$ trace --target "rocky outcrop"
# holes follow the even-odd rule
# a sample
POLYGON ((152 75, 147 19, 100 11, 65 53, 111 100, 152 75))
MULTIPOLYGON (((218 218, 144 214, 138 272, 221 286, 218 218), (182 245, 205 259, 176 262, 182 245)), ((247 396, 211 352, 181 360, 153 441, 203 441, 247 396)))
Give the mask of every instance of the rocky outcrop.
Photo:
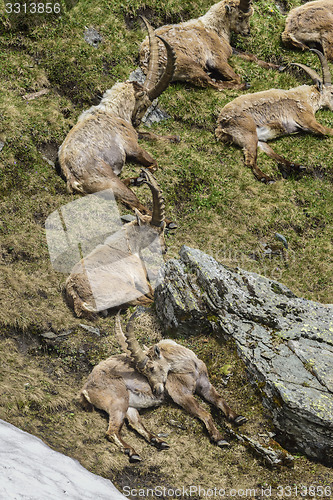
POLYGON ((333 464, 333 305, 325 305, 297 297, 284 285, 256 274, 239 269, 229 269, 202 252, 183 246, 180 252, 180 260, 170 259, 165 266, 165 277, 155 292, 156 309, 166 330, 180 330, 188 332, 209 329, 219 336, 234 340, 239 354, 246 366, 251 381, 260 391, 264 405, 269 409, 281 443, 289 449, 297 450, 328 465, 333 464))

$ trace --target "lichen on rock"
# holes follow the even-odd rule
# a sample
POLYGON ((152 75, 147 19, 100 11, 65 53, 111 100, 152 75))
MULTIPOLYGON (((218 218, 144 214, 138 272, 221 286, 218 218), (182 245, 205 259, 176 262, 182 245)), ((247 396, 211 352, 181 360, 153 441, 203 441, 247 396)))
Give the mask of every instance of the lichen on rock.
POLYGON ((333 353, 333 307, 297 297, 284 285, 268 278, 240 269, 233 270, 219 263, 210 256, 198 250, 183 246, 180 252, 180 260, 172 259, 167 262, 164 269, 165 277, 155 292, 156 309, 166 330, 190 333, 195 330, 208 328, 220 337, 234 341, 239 355, 246 365, 250 381, 259 388, 264 404, 269 410, 281 443, 289 449, 296 450, 329 465, 333 465, 333 366, 331 362, 333 353))

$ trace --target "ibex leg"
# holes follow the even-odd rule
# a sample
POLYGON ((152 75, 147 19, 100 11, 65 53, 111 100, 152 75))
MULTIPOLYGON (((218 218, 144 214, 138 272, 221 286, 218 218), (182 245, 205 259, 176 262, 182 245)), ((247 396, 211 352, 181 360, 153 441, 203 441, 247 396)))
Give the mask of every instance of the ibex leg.
POLYGON ((333 61, 333 44, 331 40, 327 37, 323 36, 322 39, 322 45, 324 53, 326 57, 329 61, 333 61))
MULTIPOLYGON (((134 161, 134 162, 144 166, 150 171, 153 172, 157 169, 157 162, 153 157, 137 144, 135 149, 131 150, 126 153, 126 159, 129 161, 134 161)), ((141 177, 134 177, 132 178, 127 178, 123 180, 126 186, 132 185, 136 186, 141 185, 142 181, 141 177)), ((146 211, 147 214, 151 215, 152 214, 146 211)))
POLYGON ((301 125, 302 129, 303 130, 310 133, 317 134, 315 135, 328 136, 326 135, 332 136, 333 134, 333 129, 325 126, 321 124, 316 120, 314 116, 308 114, 304 116, 304 121, 301 125))
POLYGON ((150 170, 153 171, 157 169, 157 161, 147 152, 137 144, 137 147, 134 148, 130 151, 126 151, 126 156, 127 160, 133 161, 140 164, 144 166, 150 170))
POLYGON ((233 410, 230 407, 210 382, 206 373, 203 373, 199 378, 197 385, 196 391, 198 395, 202 396, 205 400, 212 404, 223 412, 227 419, 237 425, 241 425, 246 423, 246 418, 238 414, 233 410))
POLYGON ((260 141, 259 140, 258 145, 262 151, 266 153, 270 158, 274 159, 278 163, 284 165, 290 172, 292 169, 297 170, 304 170, 305 168, 304 166, 300 164, 295 162, 291 162, 285 158, 275 152, 274 151, 267 143, 260 141))
POLYGON ((256 178, 260 181, 266 183, 274 182, 274 179, 261 171, 257 164, 257 150, 258 144, 257 139, 254 143, 253 137, 248 139, 252 142, 248 142, 243 148, 244 155, 245 161, 245 165, 250 168, 251 168, 256 178))
POLYGON ((117 182, 114 178, 112 181, 112 185, 110 182, 110 186, 112 189, 116 200, 117 200, 133 210, 136 208, 144 215, 151 215, 151 210, 141 203, 137 197, 131 189, 120 179, 116 176, 117 182))
MULTIPOLYGON (((103 408, 109 415, 109 424, 106 433, 106 438, 112 442, 121 449, 121 451, 128 455, 130 462, 137 462, 142 460, 136 452, 121 436, 121 429, 123 425, 128 407, 128 401, 123 398, 122 392, 126 391, 126 387, 118 387, 118 385, 124 385, 120 382, 115 381, 113 385, 113 390, 114 394, 111 396, 109 390, 99 391, 99 397, 103 402, 103 408)), ((102 407, 95 405, 100 408, 102 407)))
POLYGON ((204 423, 210 437, 211 441, 221 447, 230 445, 222 436, 216 427, 210 414, 201 407, 193 395, 195 387, 195 384, 192 375, 169 373, 165 387, 168 394, 174 402, 183 408, 190 414, 200 419, 204 423))
POLYGON ((180 137, 175 135, 165 136, 161 136, 150 131, 138 131, 139 139, 143 139, 150 140, 154 141, 161 140, 172 142, 176 142, 176 143, 180 142, 180 137))
POLYGON ((128 455, 131 462, 141 461, 141 459, 134 449, 123 440, 120 434, 121 429, 123 425, 128 407, 129 400, 127 390, 124 381, 120 379, 113 379, 111 384, 106 384, 98 375, 86 383, 81 392, 81 401, 85 407, 92 405, 99 409, 109 413, 109 422, 106 434, 106 438, 118 446, 124 453, 128 455))
POLYGON ((200 87, 210 87, 216 90, 222 90, 227 88, 242 89, 247 87, 243 84, 239 83, 239 81, 219 81, 217 82, 212 79, 199 64, 195 64, 191 59, 188 60, 186 65, 184 65, 183 69, 179 68, 180 62, 179 64, 177 60, 177 67, 180 71, 177 79, 181 81, 189 82, 193 85, 200 87))
POLYGON ((248 88, 248 84, 246 82, 242 82, 240 77, 233 69, 225 59, 218 56, 218 53, 216 53, 214 58, 214 62, 210 63, 207 63, 207 67, 208 71, 216 72, 217 76, 217 81, 213 83, 220 89, 238 89, 242 90, 248 88))
POLYGON ((95 167, 96 175, 87 174, 87 177, 80 181, 72 184, 73 189, 83 194, 89 194, 98 192, 104 190, 111 189, 116 200, 121 202, 132 209, 136 208, 143 214, 151 215, 151 211, 141 203, 132 190, 128 187, 129 183, 122 181, 115 173, 107 162, 100 158, 96 159, 95 167))
POLYGON ((217 139, 226 142, 232 142, 243 149, 245 164, 247 167, 251 168, 256 178, 261 181, 266 183, 273 182, 273 179, 262 172, 257 165, 257 156, 258 138, 255 121, 247 117, 238 116, 237 119, 231 120, 227 120, 221 119, 215 132, 217 139))
POLYGON ((147 440, 151 444, 160 450, 169 448, 169 446, 166 442, 162 440, 157 436, 147 430, 143 424, 140 417, 138 410, 132 407, 129 407, 126 414, 126 417, 130 426, 139 434, 147 440))
POLYGON ((268 69, 280 70, 281 66, 282 65, 278 65, 271 63, 269 63, 260 59, 256 56, 253 54, 247 53, 240 51, 237 49, 233 48, 233 54, 243 59, 243 60, 255 62, 258 66, 268 69))
POLYGON ((309 47, 297 39, 292 33, 288 33, 284 38, 283 40, 285 43, 289 43, 295 46, 296 47, 300 48, 303 50, 308 50, 309 48, 309 47))

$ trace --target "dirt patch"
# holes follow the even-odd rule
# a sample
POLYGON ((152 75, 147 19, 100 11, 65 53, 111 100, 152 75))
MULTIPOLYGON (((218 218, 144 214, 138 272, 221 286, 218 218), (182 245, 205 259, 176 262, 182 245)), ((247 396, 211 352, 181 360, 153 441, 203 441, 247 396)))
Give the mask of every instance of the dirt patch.
POLYGON ((120 491, 127 495, 126 496, 132 500, 138 497, 135 493, 140 490, 147 489, 155 490, 158 484, 161 494, 158 498, 167 498, 170 496, 163 493, 176 489, 175 485, 167 480, 167 479, 162 473, 159 466, 151 466, 140 472, 137 467, 125 466, 123 470, 116 475, 114 479, 114 483, 120 491))
POLYGON ((174 187, 175 198, 174 202, 174 206, 178 213, 182 213, 185 207, 196 193, 209 192, 209 186, 208 182, 204 179, 200 179, 193 173, 189 173, 189 175, 178 182, 174 187))
POLYGON ((23 250, 17 250, 14 248, 10 246, 11 247, 0 247, 0 261, 2 260, 7 263, 11 263, 19 261, 33 262, 37 260, 34 256, 23 250))
POLYGON ((54 164, 57 158, 59 145, 55 142, 45 142, 47 143, 42 143, 38 146, 38 150, 41 154, 44 157, 50 162, 54 164))
POLYGON ((317 179, 329 182, 333 185, 333 173, 332 169, 329 170, 324 168, 320 165, 316 166, 309 166, 306 170, 304 175, 309 176, 313 178, 313 179, 317 179))

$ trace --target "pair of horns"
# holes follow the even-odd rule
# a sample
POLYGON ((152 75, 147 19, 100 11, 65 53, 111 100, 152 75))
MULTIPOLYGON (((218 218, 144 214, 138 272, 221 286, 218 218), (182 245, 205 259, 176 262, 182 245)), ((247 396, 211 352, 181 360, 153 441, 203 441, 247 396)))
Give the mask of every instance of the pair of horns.
POLYGON ((299 63, 292 63, 293 66, 297 66, 303 69, 313 81, 317 85, 331 86, 332 84, 331 75, 327 60, 323 53, 316 49, 309 49, 313 52, 316 53, 319 58, 321 64, 322 72, 322 79, 316 71, 303 64, 299 63))
POLYGON ((115 330, 117 338, 120 342, 121 346, 124 351, 129 353, 134 363, 136 368, 140 371, 144 370, 144 368, 148 360, 148 358, 142 349, 137 340, 134 333, 133 320, 137 313, 138 312, 133 313, 128 322, 125 334, 122 330, 120 319, 120 311, 118 311, 115 322, 115 330), (125 339, 128 349, 124 346, 121 339, 125 339))
POLYGON ((148 97, 152 101, 160 95, 166 89, 173 77, 176 66, 176 55, 174 50, 166 40, 155 34, 154 30, 145 17, 140 16, 146 26, 148 33, 150 48, 150 55, 147 76, 142 88, 147 92, 148 97), (163 43, 167 52, 167 62, 163 73, 160 79, 158 79, 159 71, 159 54, 157 36, 163 43))

